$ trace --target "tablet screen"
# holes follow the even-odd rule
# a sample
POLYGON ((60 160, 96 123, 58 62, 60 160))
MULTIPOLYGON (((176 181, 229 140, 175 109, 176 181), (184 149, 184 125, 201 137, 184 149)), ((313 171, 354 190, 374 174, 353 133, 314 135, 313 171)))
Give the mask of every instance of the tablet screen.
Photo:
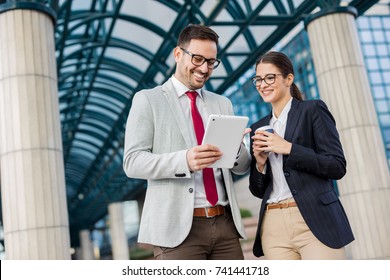
POLYGON ((208 121, 203 139, 202 144, 211 144, 216 146, 220 149, 223 154, 220 160, 209 166, 215 168, 233 168, 236 157, 243 139, 244 132, 249 120, 248 117, 242 116, 218 115, 210 115, 208 121))

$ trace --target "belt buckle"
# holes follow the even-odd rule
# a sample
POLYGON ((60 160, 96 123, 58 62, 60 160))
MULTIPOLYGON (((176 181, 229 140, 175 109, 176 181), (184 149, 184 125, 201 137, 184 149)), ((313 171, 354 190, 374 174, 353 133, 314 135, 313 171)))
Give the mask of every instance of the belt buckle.
POLYGON ((279 209, 282 209, 289 208, 289 203, 280 203, 279 205, 279 209))
POLYGON ((206 207, 204 208, 205 212, 206 218, 212 218, 216 216, 214 215, 215 216, 210 216, 208 213, 208 209, 212 208, 210 207, 206 207))

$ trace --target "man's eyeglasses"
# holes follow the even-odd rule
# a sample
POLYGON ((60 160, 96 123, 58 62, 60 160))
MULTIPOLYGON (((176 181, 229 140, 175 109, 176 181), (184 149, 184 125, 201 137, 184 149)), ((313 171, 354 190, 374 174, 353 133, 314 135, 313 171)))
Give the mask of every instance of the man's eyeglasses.
POLYGON ((261 76, 256 76, 252 78, 252 82, 256 87, 260 87, 263 80, 267 85, 271 85, 275 83, 276 77, 278 75, 284 75, 282 74, 268 74, 263 78, 259 77, 261 76))
POLYGON ((180 48, 182 51, 190 56, 191 56, 191 60, 192 64, 196 66, 200 66, 204 64, 206 61, 208 69, 213 69, 217 68, 220 63, 220 60, 216 59, 207 59, 201 55, 193 54, 187 50, 181 47, 180 48))

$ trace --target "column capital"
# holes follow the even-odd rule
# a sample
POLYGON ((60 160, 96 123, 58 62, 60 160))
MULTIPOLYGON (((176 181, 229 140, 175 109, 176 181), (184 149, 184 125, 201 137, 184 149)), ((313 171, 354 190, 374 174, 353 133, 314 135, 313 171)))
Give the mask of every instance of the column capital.
POLYGON ((324 16, 337 13, 347 13, 351 14, 356 18, 358 14, 358 12, 356 8, 351 6, 340 6, 336 7, 331 7, 323 9, 320 11, 314 14, 311 14, 309 15, 304 18, 304 24, 306 30, 310 22, 323 16, 324 16))
POLYGON ((55 24, 57 17, 58 4, 58 0, 44 1, 36 0, 35 2, 31 1, 15 0, 0 0, 0 14, 4 12, 17 9, 21 9, 34 10, 42 12, 48 15, 53 20, 53 24, 55 24))

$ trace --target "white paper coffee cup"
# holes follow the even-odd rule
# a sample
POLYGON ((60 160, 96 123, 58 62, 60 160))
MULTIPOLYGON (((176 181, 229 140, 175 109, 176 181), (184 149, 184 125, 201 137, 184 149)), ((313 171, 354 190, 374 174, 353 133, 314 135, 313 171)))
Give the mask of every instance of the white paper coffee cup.
MULTIPOLYGON (((272 133, 274 133, 274 129, 269 125, 265 125, 267 126, 258 127, 260 128, 256 129, 256 131, 260 130, 265 131, 272 133)), ((262 152, 268 155, 270 153, 266 151, 262 152)))

